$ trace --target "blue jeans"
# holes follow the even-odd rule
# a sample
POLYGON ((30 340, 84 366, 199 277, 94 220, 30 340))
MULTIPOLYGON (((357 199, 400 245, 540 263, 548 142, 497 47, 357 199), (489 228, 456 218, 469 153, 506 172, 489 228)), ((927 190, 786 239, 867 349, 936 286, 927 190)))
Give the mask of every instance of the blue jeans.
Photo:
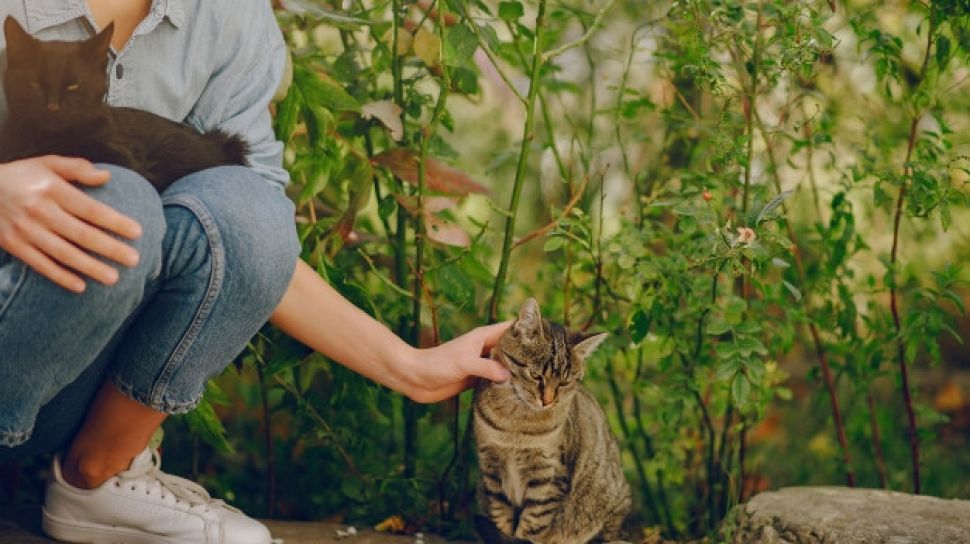
POLYGON ((140 222, 144 235, 131 243, 141 256, 136 268, 119 267, 120 279, 113 287, 90 281, 84 294, 74 294, 58 287, 0 249, 0 458, 54 451, 67 445, 80 425, 87 407, 106 377, 127 396, 162 413, 182 413, 191 410, 200 400, 207 380, 225 368, 265 323, 288 287, 300 249, 295 233, 292 203, 279 189, 244 167, 220 167, 186 176, 159 196, 146 180, 132 171, 109 165, 111 180, 102 187, 84 189, 86 193, 140 222))

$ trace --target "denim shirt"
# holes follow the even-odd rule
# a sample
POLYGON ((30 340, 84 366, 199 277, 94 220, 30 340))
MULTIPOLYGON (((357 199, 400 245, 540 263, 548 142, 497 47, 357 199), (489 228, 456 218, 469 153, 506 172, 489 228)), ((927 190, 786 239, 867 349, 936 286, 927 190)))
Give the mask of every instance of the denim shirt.
MULTIPOLYGON (((290 180, 282 166, 283 146, 275 137, 268 107, 282 77, 286 60, 285 44, 268 0, 153 0, 149 14, 137 27, 128 43, 119 52, 112 49, 109 64, 108 104, 146 110, 176 121, 184 122, 201 131, 217 129, 242 136, 250 145, 249 165, 264 178, 282 187, 290 180)), ((0 22, 11 14, 31 34, 41 40, 82 40, 95 35, 97 26, 85 0, 0 0, 0 22)), ((6 118, 6 100, 0 87, 0 123, 6 118)), ((5 53, 0 60, 0 70, 6 67, 5 53)))

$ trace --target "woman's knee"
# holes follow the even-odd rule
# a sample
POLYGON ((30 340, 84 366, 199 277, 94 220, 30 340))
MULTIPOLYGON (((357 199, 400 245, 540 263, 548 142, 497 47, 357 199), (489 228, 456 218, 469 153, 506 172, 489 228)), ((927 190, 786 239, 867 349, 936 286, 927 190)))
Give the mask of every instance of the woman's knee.
POLYGON ((167 210, 174 205, 190 210, 203 230, 207 231, 209 251, 218 252, 211 264, 221 269, 223 289, 232 291, 234 298, 243 297, 252 305, 254 312, 265 308, 267 317, 282 297, 289 284, 300 250, 293 219, 293 204, 279 189, 260 178, 246 167, 222 167, 201 172, 180 181, 163 198, 167 210))
POLYGON ((142 235, 135 240, 121 239, 139 252, 139 263, 126 274, 124 268, 120 267, 122 281, 127 276, 129 280, 143 280, 157 276, 161 260, 161 242, 166 230, 166 223, 162 208, 161 200, 157 192, 144 177, 131 170, 119 166, 102 164, 98 167, 110 171, 111 177, 107 184, 97 187, 82 188, 87 194, 139 223, 142 228, 142 235))

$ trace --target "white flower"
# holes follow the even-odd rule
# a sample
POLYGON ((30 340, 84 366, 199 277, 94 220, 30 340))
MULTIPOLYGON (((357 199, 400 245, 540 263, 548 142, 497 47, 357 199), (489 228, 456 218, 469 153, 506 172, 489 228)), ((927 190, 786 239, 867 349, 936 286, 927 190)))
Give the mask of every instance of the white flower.
POLYGON ((753 229, 746 227, 738 227, 737 229, 738 235, 737 242, 744 245, 749 246, 757 237, 755 232, 753 229))

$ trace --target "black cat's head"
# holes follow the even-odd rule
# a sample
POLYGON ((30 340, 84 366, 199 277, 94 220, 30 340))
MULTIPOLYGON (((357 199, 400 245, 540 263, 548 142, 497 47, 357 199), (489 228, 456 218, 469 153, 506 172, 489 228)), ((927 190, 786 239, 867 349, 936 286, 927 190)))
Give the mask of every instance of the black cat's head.
POLYGON ((607 333, 590 333, 572 330, 542 318, 537 300, 530 298, 522 306, 518 318, 500 340, 498 348, 498 359, 506 365, 512 375, 511 384, 517 396, 528 406, 537 410, 543 410, 568 399, 574 394, 585 372, 585 361, 606 337, 607 333))
POLYGON ((101 108, 108 89, 107 67, 109 60, 108 54, 113 30, 113 23, 108 25, 104 30, 88 40, 75 42, 59 41, 40 41, 29 35, 14 18, 8 16, 4 23, 7 63, 4 75, 4 87, 9 113, 20 115, 50 129, 56 129, 88 115, 101 108))

